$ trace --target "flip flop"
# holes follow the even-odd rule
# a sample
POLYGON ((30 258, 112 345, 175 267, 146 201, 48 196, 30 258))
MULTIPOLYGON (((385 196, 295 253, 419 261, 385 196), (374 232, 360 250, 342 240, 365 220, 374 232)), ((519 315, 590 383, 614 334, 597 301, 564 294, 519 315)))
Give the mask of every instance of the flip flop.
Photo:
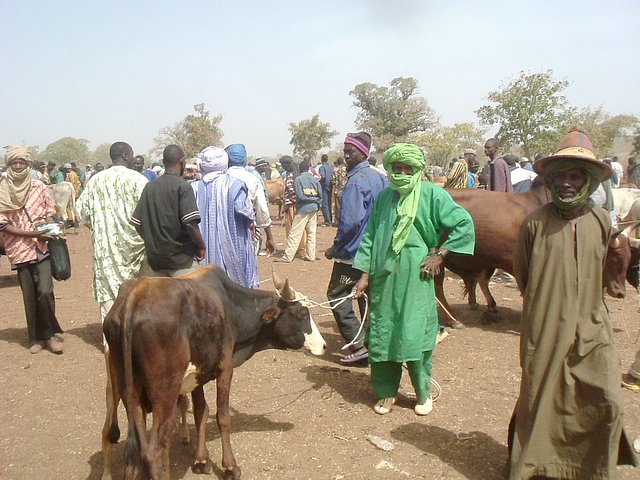
POLYGON ((347 355, 346 355, 340 359, 340 362, 344 364, 349 364, 358 362, 363 361, 368 359, 368 351, 365 350, 364 352, 357 354, 358 353, 354 353, 347 355))

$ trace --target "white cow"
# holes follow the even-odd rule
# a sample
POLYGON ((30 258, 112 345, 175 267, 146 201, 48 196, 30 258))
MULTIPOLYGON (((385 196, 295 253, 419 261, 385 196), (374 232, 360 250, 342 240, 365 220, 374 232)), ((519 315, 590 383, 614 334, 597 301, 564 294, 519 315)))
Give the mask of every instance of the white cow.
POLYGON ((62 182, 54 185, 48 185, 48 187, 55 203, 56 214, 62 218, 66 228, 67 225, 67 220, 72 221, 75 229, 75 233, 77 233, 77 227, 79 220, 79 216, 76 210, 75 203, 75 190, 72 184, 68 182, 62 182))
POLYGON ((620 228, 622 228, 624 234, 628 237, 630 246, 636 248, 640 247, 640 198, 637 198, 632 204, 625 217, 621 218, 619 222, 620 228))
POLYGON ((640 199, 640 189, 628 188, 619 188, 615 189, 612 189, 614 201, 614 210, 618 219, 621 220, 628 216, 634 202, 638 199, 640 199))

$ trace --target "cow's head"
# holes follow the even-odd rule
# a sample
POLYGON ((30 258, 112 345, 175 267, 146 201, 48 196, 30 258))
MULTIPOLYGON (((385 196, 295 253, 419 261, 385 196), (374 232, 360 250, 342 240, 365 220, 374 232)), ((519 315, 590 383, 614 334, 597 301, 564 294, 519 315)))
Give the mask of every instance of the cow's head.
POLYGON ((291 348, 305 348, 315 355, 322 355, 326 348, 326 344, 317 327, 305 302, 306 298, 298 294, 290 287, 288 279, 282 281, 274 271, 273 276, 273 282, 278 292, 280 299, 277 306, 269 309, 263 314, 263 321, 271 323, 276 338, 291 348))
POLYGON ((609 245, 603 273, 603 284, 606 292, 611 296, 615 298, 624 298, 626 291, 625 283, 631 259, 631 253, 628 240, 626 236, 622 234, 621 230, 612 235, 609 245))

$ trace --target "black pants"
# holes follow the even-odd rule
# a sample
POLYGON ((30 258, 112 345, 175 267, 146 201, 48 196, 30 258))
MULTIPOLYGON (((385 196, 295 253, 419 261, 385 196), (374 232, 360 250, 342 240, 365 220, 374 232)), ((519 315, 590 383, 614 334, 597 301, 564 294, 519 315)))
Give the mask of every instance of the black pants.
POLYGON ((329 225, 333 224, 332 209, 332 190, 323 188, 322 209, 322 211, 325 225, 329 225))
MULTIPOLYGON (((347 264, 335 262, 333 268, 327 292, 327 296, 329 300, 333 300, 349 294, 363 273, 347 264)), ((356 336, 360 327, 360 322, 353 309, 352 300, 348 299, 332 310, 332 312, 342 336, 347 343, 351 342, 356 336)), ((364 336, 368 327, 368 318, 366 318, 364 328, 356 341, 351 348, 353 352, 364 346, 364 336)), ((364 298, 357 299, 361 316, 363 315, 365 306, 364 298)))
POLYGON ((37 263, 23 265, 17 267, 18 279, 22 291, 29 337, 30 342, 49 340, 55 333, 63 333, 55 314, 55 302, 51 270, 50 259, 46 258, 37 263))

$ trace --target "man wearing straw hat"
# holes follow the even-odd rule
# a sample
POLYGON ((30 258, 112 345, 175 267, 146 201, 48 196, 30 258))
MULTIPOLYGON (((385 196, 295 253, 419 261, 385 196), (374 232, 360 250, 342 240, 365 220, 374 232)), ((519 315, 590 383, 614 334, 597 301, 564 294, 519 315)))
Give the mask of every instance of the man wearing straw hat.
POLYGON ((636 459, 622 425, 623 416, 618 355, 612 340, 612 326, 603 300, 602 271, 611 232, 611 219, 604 209, 590 206, 588 199, 602 181, 612 176, 611 167, 596 159, 590 140, 582 132, 572 131, 563 140, 555 153, 536 162, 533 169, 544 179, 554 201, 533 212, 523 223, 515 249, 514 272, 524 299, 520 351, 522 374, 520 392, 509 429, 510 479, 548 478, 577 479, 615 479, 617 464, 636 464, 636 459))

